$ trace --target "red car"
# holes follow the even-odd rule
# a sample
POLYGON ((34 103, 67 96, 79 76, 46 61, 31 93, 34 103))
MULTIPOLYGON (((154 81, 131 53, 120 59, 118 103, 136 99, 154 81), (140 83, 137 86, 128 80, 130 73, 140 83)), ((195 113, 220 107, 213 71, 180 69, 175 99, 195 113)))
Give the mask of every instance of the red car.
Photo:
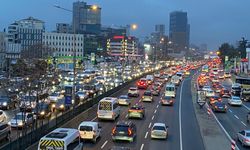
POLYGON ((146 78, 141 78, 137 83, 138 90, 139 89, 147 89, 148 85, 147 80, 146 78))

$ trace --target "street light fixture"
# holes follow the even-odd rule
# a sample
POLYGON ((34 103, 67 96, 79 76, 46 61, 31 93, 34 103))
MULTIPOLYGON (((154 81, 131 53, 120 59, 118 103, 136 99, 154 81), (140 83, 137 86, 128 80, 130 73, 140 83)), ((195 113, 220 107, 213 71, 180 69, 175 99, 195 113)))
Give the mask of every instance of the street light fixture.
POLYGON ((132 30, 136 30, 138 27, 138 25, 136 24, 132 24, 131 27, 132 30))
POLYGON ((98 8, 98 6, 96 5, 92 5, 91 8, 92 10, 96 11, 98 8))

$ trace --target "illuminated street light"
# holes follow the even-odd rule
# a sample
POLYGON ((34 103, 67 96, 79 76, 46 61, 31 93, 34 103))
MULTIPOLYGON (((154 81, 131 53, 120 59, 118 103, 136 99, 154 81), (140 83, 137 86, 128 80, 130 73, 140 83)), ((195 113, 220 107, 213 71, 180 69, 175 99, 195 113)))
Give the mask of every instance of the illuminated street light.
POLYGON ((97 5, 92 5, 91 9, 95 11, 99 8, 98 7, 97 5))
POLYGON ((220 55, 220 52, 218 51, 215 53, 218 55, 220 55))
POLYGON ((137 24, 132 24, 131 26, 132 30, 136 30, 138 28, 137 24))

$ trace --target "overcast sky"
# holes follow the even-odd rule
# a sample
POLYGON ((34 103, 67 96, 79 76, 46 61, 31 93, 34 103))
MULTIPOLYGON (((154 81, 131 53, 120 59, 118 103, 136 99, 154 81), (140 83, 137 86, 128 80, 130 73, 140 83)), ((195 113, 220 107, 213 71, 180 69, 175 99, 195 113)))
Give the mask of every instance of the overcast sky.
MULTIPOLYGON (((168 35, 169 27, 169 12, 177 10, 188 11, 188 19, 191 26, 190 32, 190 42, 198 45, 202 43, 206 43, 209 49, 217 49, 222 42, 229 42, 233 44, 243 36, 250 40, 250 20, 249 16, 250 12, 249 5, 250 7, 250 0, 84 0, 90 4, 96 4, 102 7, 102 25, 124 25, 134 23, 138 23, 138 30, 132 32, 132 34, 142 38, 154 31, 154 24, 165 24, 167 33, 168 35)), ((59 22, 72 23, 72 14, 55 8, 52 6, 56 4, 66 8, 72 9, 72 3, 76 0, 1 0, 0 5, 0 30, 2 30, 14 21, 32 16, 46 22, 46 30, 50 31, 55 29, 55 24, 59 22)))

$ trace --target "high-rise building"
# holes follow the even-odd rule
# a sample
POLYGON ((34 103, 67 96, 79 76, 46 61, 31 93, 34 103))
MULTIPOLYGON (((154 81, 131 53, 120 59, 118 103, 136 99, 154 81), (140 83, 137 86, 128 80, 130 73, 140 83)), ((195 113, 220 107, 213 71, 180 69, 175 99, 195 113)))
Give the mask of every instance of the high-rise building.
POLYGON ((95 34, 99 34, 101 29, 101 8, 95 5, 87 5, 87 3, 85 2, 78 1, 73 3, 73 31, 75 30, 76 33, 80 33, 95 34))
MULTIPOLYGON (((15 22, 8 26, 8 40, 10 43, 19 44, 17 43, 21 44, 21 53, 29 53, 30 48, 35 49, 40 49, 37 47, 41 46, 42 42, 42 34, 45 30, 45 24, 43 21, 36 19, 32 17, 28 17, 27 19, 23 19, 15 22)), ((28 56, 29 55, 24 56, 27 58, 28 56)))
POLYGON ((169 35, 170 41, 173 42, 175 51, 178 52, 188 50, 189 46, 190 28, 190 24, 189 26, 188 21, 187 12, 179 11, 175 11, 170 13, 170 18, 169 35))
POLYGON ((5 32, 0 32, 0 70, 3 70, 4 68, 5 61, 6 49, 6 42, 7 44, 6 37, 7 37, 5 32))
POLYGON ((165 25, 163 24, 157 24, 159 25, 155 25, 155 32, 160 34, 162 37, 165 33, 165 25))
POLYGON ((72 32, 70 24, 64 23, 57 23, 56 26, 56 32, 59 33, 71 33, 72 32))

